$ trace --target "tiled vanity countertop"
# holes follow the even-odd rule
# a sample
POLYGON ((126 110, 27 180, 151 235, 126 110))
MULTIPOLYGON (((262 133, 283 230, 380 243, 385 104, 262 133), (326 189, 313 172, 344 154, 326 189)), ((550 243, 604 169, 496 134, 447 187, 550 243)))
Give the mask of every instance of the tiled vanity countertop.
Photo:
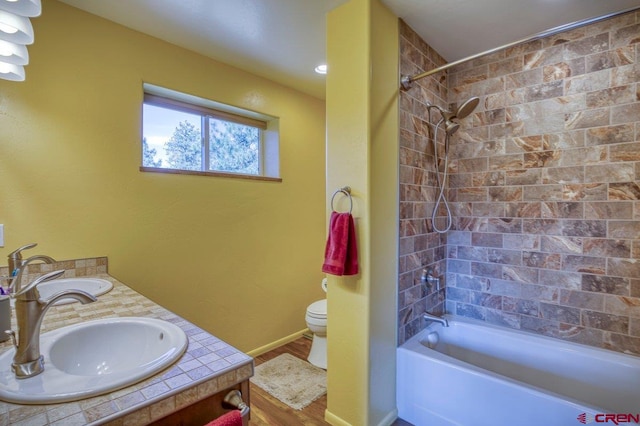
MULTIPOLYGON (((68 269, 65 277, 88 276, 109 280, 114 286, 111 291, 98 297, 97 302, 84 305, 75 303, 51 307, 45 315, 42 325, 42 333, 68 325, 100 318, 137 316, 161 319, 176 324, 186 332, 189 342, 187 351, 176 363, 158 374, 131 386, 114 392, 95 397, 67 403, 43 405, 24 405, 0 402, 0 425, 22 425, 26 426, 55 425, 65 426, 104 425, 123 426, 147 424, 236 384, 249 379, 253 374, 253 359, 200 328, 149 300, 106 273, 106 258, 99 258, 45 265, 37 274, 57 269, 68 269)), ((8 350, 12 345, 8 341, 0 344, 0 351, 8 350)), ((14 312, 12 312, 12 329, 16 329, 14 312)), ((0 268, 0 275, 6 275, 6 268, 0 268)))

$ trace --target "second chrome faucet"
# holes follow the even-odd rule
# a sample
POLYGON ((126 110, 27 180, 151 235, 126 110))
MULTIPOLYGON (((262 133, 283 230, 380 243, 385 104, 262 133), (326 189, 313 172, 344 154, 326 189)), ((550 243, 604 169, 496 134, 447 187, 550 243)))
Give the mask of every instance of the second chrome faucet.
POLYGON ((21 282, 24 271, 30 262, 39 260, 48 263, 54 263, 54 259, 48 256, 34 256, 22 261, 21 250, 32 248, 37 244, 29 244, 9 254, 9 267, 12 278, 10 288, 11 299, 15 299, 15 308, 18 333, 17 339, 14 331, 7 331, 11 336, 16 352, 13 359, 12 369, 18 379, 32 377, 44 371, 44 360, 40 352, 40 331, 43 318, 47 310, 57 301, 64 298, 73 298, 84 304, 96 301, 95 297, 81 290, 66 290, 55 294, 50 298, 45 300, 41 299, 37 287, 41 283, 61 277, 65 271, 61 270, 51 272, 41 276, 22 288, 21 282))

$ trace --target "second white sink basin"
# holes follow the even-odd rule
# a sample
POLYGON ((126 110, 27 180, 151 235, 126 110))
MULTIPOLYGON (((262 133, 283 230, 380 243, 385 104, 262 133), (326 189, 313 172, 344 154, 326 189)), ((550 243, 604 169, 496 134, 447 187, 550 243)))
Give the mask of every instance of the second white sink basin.
MULTIPOLYGON (((84 277, 79 277, 77 278, 65 278, 48 281, 38 285, 38 290, 42 299, 47 299, 59 292, 72 289, 81 290, 97 297, 108 292, 113 288, 113 284, 109 281, 104 279, 84 277)), ((56 302, 54 305, 58 305, 76 302, 78 301, 71 298, 65 298, 56 302)))
POLYGON ((110 392, 133 384, 155 374, 175 362, 187 348, 188 340, 184 331, 172 323, 152 318, 133 317, 129 318, 111 318, 85 322, 65 327, 41 335, 41 351, 45 361, 45 369, 43 373, 27 379, 16 379, 10 367, 15 350, 11 348, 0 355, 0 400, 24 404, 43 404, 73 401, 110 392))

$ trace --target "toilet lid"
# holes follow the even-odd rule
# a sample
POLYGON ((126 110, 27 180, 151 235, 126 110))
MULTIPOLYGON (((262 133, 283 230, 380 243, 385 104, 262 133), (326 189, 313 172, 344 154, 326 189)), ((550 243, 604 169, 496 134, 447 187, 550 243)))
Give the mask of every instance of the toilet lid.
POLYGON ((315 317, 326 317, 327 313, 327 301, 328 300, 324 299, 315 302, 308 306, 307 310, 307 314, 308 314, 315 317))

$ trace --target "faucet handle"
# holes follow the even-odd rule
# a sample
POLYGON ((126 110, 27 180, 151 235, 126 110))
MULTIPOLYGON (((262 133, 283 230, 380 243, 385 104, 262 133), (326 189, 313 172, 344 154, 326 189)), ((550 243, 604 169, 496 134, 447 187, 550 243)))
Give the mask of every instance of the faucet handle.
POLYGON ((37 243, 31 243, 26 245, 25 245, 15 250, 8 255, 8 257, 14 260, 21 259, 21 253, 23 250, 27 250, 33 248, 37 246, 37 243))
POLYGON ((33 289, 43 282, 58 278, 64 274, 66 270, 58 270, 46 274, 39 277, 25 287, 14 293, 10 296, 14 298, 21 295, 33 289))

